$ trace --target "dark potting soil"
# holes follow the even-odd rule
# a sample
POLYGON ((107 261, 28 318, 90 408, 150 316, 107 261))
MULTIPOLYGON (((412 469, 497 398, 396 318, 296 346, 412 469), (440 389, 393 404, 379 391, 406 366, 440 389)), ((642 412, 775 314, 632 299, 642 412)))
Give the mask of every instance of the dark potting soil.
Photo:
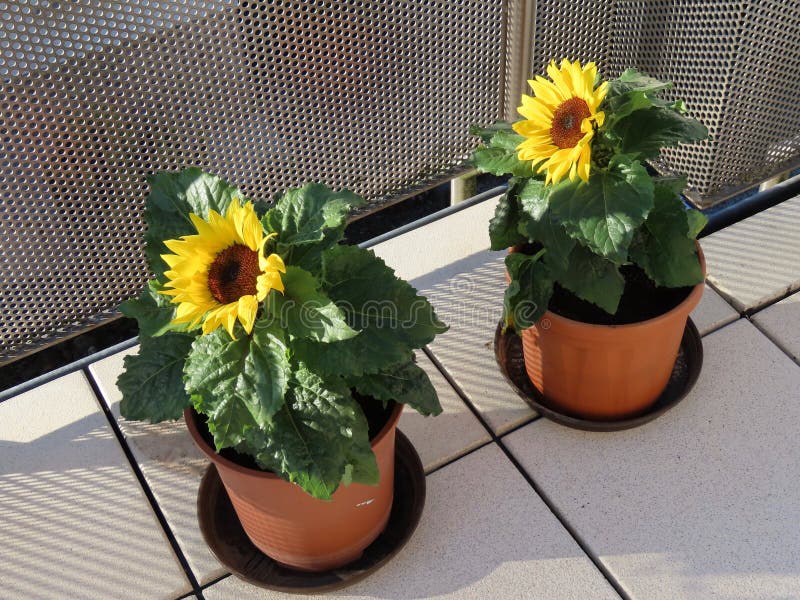
POLYGON ((585 323, 603 325, 619 325, 635 323, 654 318, 673 309, 686 299, 692 290, 692 287, 668 288, 656 286, 649 278, 642 269, 635 265, 625 265, 620 268, 620 272, 625 280, 625 286, 616 315, 611 315, 595 305, 581 299, 558 284, 554 285, 554 292, 549 305, 549 310, 561 316, 585 323))
MULTIPOLYGON (((395 404, 389 401, 385 407, 382 402, 371 397, 361 395, 352 390, 353 397, 358 403, 364 412, 368 425, 369 437, 372 441, 388 421, 395 404)), ((263 470, 256 462, 252 456, 238 452, 232 448, 226 448, 218 452, 221 456, 243 467, 258 470, 263 470)), ((213 438, 208 429, 206 416, 194 412, 194 418, 199 432, 204 440, 210 447, 214 448, 213 438)))

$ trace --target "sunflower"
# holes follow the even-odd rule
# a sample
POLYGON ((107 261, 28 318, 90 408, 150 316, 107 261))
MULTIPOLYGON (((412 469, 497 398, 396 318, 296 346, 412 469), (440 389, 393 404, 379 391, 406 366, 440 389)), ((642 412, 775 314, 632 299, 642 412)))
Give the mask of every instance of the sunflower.
POLYGON ((161 256, 171 270, 164 272, 168 280, 162 293, 173 297, 171 303, 178 304, 173 323, 189 323, 192 328, 203 321, 203 334, 208 334, 223 325, 233 339, 233 329, 237 318, 248 334, 252 331, 259 303, 264 300, 271 289, 283 292, 284 288, 280 275, 286 271, 283 261, 277 254, 264 255, 264 245, 274 234, 266 236, 251 204, 240 205, 238 199, 232 199, 224 217, 214 210, 209 210, 207 221, 192 212, 189 216, 198 234, 185 236, 177 240, 168 240, 163 243, 174 253, 161 256))
POLYGON ((539 164, 538 172, 546 171, 546 183, 557 183, 567 175, 572 182, 577 177, 588 182, 591 157, 590 143, 594 134, 594 125, 602 126, 605 114, 596 110, 604 99, 608 90, 608 83, 604 82, 595 89, 594 85, 597 72, 595 63, 591 62, 582 67, 578 61, 571 63, 565 58, 558 69, 554 60, 546 68, 552 82, 540 76, 528 81, 534 93, 534 98, 523 94, 518 112, 526 119, 513 123, 513 129, 526 138, 517 148, 518 159, 539 164))

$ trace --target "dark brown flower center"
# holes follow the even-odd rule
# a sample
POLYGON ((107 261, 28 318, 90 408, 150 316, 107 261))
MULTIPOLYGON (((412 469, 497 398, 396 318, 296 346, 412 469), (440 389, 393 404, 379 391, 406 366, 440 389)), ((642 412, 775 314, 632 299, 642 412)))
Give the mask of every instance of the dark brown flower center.
POLYGON ((256 282, 260 273, 259 266, 258 253, 243 245, 236 244, 219 253, 209 269, 208 276, 208 287, 215 300, 222 304, 234 302, 244 295, 255 295, 257 291, 256 282))
POLYGON ((581 130, 581 125, 584 119, 592 115, 586 102, 582 99, 577 97, 573 97, 561 104, 555 111, 550 132, 551 139, 555 145, 562 149, 575 147, 579 141, 583 138, 584 134, 581 130))

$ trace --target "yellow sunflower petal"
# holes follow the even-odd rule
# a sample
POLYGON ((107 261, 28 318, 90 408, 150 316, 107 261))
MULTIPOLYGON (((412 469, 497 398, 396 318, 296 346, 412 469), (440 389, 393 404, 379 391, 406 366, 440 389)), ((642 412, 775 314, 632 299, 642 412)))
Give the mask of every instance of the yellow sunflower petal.
POLYGON ((563 101, 567 99, 553 83, 538 75, 535 80, 529 80, 528 82, 536 97, 539 98, 547 104, 553 107, 560 105, 563 101))
POLYGON ((246 295, 239 298, 236 312, 239 321, 248 335, 252 332, 258 309, 258 302, 255 296, 251 295, 246 295))

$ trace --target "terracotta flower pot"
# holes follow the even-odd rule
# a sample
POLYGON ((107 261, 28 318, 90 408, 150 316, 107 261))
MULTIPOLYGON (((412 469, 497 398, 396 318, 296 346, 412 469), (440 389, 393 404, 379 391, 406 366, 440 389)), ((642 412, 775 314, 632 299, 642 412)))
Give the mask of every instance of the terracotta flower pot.
MULTIPOLYGON (((526 370, 531 381, 551 403, 576 416, 593 419, 610 420, 631 416, 645 409, 657 399, 668 383, 679 349, 688 316, 700 301, 704 287, 701 281, 677 307, 657 317, 636 323, 611 326, 582 323, 547 311, 535 326, 521 332, 526 370)), ((706 272, 704 256, 698 244, 698 252, 704 277, 706 272)))
POLYGON ((340 485, 330 501, 317 500, 297 486, 282 479, 273 473, 241 466, 217 454, 199 433, 193 409, 187 409, 184 415, 190 434, 198 446, 215 465, 245 532, 256 547, 279 563, 299 570, 322 571, 338 567, 357 559, 363 551, 386 528, 393 501, 395 432, 403 405, 397 403, 388 421, 371 442, 379 466, 380 480, 378 487, 355 483, 348 486, 340 485))

